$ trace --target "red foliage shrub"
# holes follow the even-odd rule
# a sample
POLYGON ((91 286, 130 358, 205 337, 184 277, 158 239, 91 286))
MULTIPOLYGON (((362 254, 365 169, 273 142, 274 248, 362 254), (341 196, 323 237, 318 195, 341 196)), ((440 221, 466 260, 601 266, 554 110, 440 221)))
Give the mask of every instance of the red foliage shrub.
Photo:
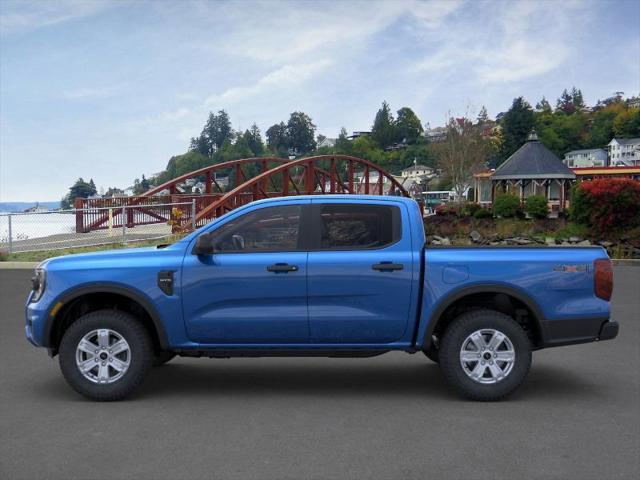
POLYGON ((583 182, 574 187, 571 200, 571 216, 574 221, 592 226, 600 234, 604 233, 609 230, 629 229, 640 225, 640 182, 629 179, 614 178, 616 179, 600 179, 583 182))

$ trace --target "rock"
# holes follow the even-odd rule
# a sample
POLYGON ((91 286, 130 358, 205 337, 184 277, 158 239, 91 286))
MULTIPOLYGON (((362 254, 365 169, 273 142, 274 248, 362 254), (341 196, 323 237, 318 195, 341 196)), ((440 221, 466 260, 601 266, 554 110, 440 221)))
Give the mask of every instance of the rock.
POLYGON ((591 244, 592 243, 588 240, 584 240, 582 241, 577 243, 578 246, 590 246, 591 244))
POLYGON ((548 245, 556 245, 556 239, 552 237, 545 237, 544 242, 548 245))
POLYGON ((599 241, 598 244, 605 248, 608 248, 614 245, 614 243, 609 241, 599 241))
POLYGON ((572 236, 567 240, 571 243, 577 243, 582 241, 582 237, 572 236))
POLYGON ((490 244, 488 245, 495 246, 501 245, 501 242, 497 241, 493 241, 488 243, 490 244))
POLYGON ((444 238, 440 236, 436 235, 434 235, 433 238, 436 241, 442 242, 442 241, 444 238))
POLYGON ((561 244, 561 246, 571 246, 571 244, 569 242, 565 241, 564 240, 561 244))
POLYGON ((445 237, 446 238, 442 238, 441 243, 443 245, 451 245, 451 243, 450 239, 445 237))
POLYGON ((431 245, 442 245, 442 242, 438 240, 436 240, 434 239, 431 243, 431 245))
POLYGON ((474 230, 470 232, 469 236, 474 243, 478 243, 482 240, 482 236, 480 233, 475 230, 474 230))

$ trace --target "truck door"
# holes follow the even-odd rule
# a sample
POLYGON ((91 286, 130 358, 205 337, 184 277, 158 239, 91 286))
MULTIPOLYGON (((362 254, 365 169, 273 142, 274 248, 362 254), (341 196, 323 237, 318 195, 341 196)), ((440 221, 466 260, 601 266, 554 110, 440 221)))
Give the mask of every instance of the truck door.
POLYGON ((312 343, 387 343, 395 341, 402 337, 408 325, 413 271, 411 236, 408 224, 408 213, 404 205, 390 202, 376 204, 314 199, 312 203, 312 224, 314 228, 312 246, 308 259, 309 322, 312 343))
POLYGON ((259 206, 248 212, 232 218, 213 231, 214 255, 201 256, 187 253, 183 266, 182 285, 184 316, 189 337, 194 341, 209 344, 260 344, 305 343, 309 341, 306 274, 307 270, 307 253, 301 226, 303 212, 310 208, 309 201, 297 201, 295 205, 259 206))

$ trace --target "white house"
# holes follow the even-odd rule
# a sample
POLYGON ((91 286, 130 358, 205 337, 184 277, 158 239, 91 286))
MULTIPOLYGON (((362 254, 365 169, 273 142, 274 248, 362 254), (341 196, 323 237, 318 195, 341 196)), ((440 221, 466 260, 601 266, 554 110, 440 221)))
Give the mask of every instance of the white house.
POLYGON ((608 144, 609 156, 609 166, 640 166, 640 138, 625 139, 615 138, 608 144))
POLYGON ((337 139, 335 138, 330 138, 326 137, 321 140, 321 141, 317 143, 317 148, 328 147, 333 148, 331 147, 335 147, 337 139))
POLYGON ((571 151, 565 154, 563 161, 568 168, 602 167, 607 166, 608 155, 606 150, 600 148, 596 149, 588 149, 571 151))
POLYGON ((403 179, 417 180, 419 183, 424 180, 432 177, 436 174, 433 168, 423 165, 418 164, 414 161, 414 165, 405 169, 401 171, 401 175, 403 179))

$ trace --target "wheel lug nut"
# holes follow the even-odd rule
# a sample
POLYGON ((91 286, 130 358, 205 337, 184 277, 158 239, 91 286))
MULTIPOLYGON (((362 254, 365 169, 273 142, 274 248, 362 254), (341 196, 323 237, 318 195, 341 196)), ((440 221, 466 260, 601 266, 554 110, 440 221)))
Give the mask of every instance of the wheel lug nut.
POLYGON ((485 362, 483 361, 480 363, 483 365, 485 365, 485 362))
POLYGON ((112 362, 113 359, 111 358, 109 358, 109 362, 112 362))
POLYGON ((102 362, 102 365, 105 366, 106 364, 106 362, 102 362))

